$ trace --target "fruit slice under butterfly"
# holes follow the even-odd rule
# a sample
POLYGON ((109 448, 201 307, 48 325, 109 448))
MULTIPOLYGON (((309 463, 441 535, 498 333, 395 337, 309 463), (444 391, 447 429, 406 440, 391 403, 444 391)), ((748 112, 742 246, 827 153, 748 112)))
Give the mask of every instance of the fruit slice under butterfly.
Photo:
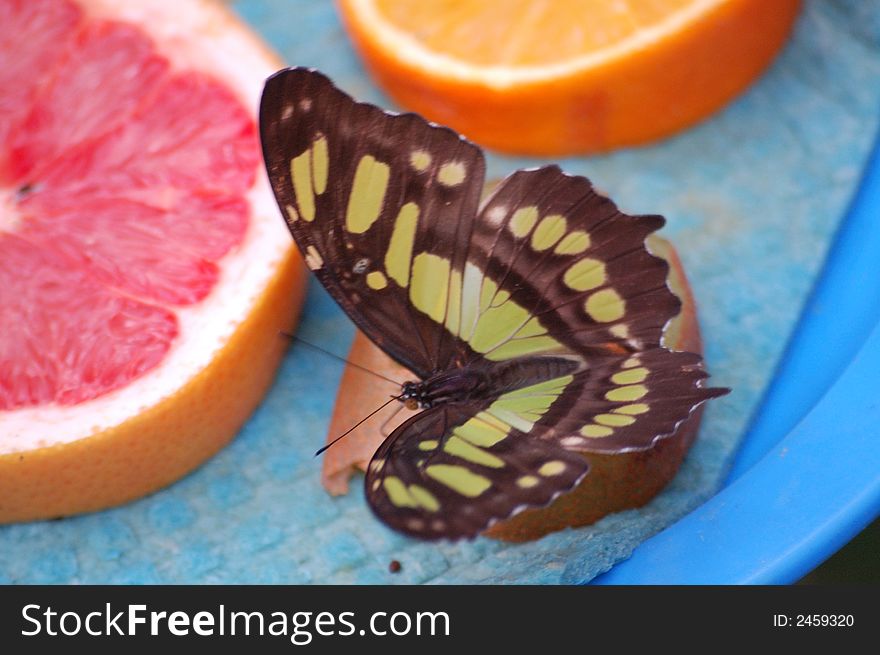
POLYGON ((0 0, 0 81, 5 92, 0 101, 0 401, 0 522, 44 518, 98 509, 143 495, 179 478, 213 454, 235 434, 268 387, 286 345, 278 331, 291 329, 302 297, 303 275, 261 170, 255 111, 262 80, 278 66, 266 47, 220 5, 208 0, 26 0, 0 0))

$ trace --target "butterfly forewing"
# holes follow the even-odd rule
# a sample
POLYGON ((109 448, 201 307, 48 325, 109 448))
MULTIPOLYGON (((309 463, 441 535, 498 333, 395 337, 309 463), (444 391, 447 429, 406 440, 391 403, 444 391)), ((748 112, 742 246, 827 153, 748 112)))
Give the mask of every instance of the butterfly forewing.
POLYGON ((423 377, 446 366, 455 357, 453 336, 440 328, 446 318, 448 290, 455 271, 461 271, 483 185, 485 164, 481 151, 449 129, 435 126, 412 114, 395 115, 351 99, 321 74, 307 69, 287 69, 268 79, 261 104, 261 137, 270 180, 289 227, 311 269, 359 327, 396 360, 423 377))

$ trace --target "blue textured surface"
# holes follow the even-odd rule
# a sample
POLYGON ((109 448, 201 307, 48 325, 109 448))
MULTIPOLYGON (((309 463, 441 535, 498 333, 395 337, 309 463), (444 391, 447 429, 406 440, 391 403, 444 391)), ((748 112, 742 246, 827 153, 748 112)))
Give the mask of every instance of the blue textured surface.
MULTIPOLYGON (((583 582, 627 556, 635 546, 711 496, 721 482, 739 438, 776 364, 865 161, 880 102, 880 12, 854 0, 847 2, 807 2, 792 41, 768 73, 751 90, 717 116, 684 134, 655 146, 591 158, 573 158, 560 162, 567 171, 588 175, 629 213, 664 213, 670 222, 663 233, 677 245, 699 302, 708 363, 717 384, 733 387, 733 394, 709 404, 699 440, 673 483, 647 507, 607 517, 592 527, 555 534, 534 543, 514 546, 481 539, 465 544, 423 545, 392 534, 371 517, 357 483, 349 497, 330 499, 319 486, 319 464, 310 456, 323 438, 342 368, 322 355, 294 346, 286 359, 272 392, 233 444, 197 472, 163 492, 116 510, 61 521, 0 528, 0 582, 583 582), (401 573, 389 575, 386 564, 393 557, 403 564, 401 573)), ((330 2, 242 0, 233 4, 291 64, 317 66, 357 97, 389 105, 365 76, 342 34, 330 2)), ((344 353, 354 330, 324 293, 313 284, 301 328, 303 337, 344 353)), ((499 177, 516 168, 541 162, 492 156, 489 162, 490 176, 499 177)))

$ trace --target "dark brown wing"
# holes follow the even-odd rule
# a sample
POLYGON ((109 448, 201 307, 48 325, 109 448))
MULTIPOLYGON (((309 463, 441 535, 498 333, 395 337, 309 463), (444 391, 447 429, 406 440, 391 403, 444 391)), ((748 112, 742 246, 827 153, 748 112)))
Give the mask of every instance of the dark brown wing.
POLYGON ((680 311, 680 300, 667 288, 668 263, 647 251, 644 238, 665 223, 661 216, 629 216, 619 211, 612 201, 597 193, 586 178, 566 175, 556 165, 539 169, 516 172, 504 180, 484 205, 475 224, 467 260, 474 274, 469 281, 467 272, 453 314, 462 317, 454 327, 461 339, 483 358, 497 361, 531 355, 570 352, 586 359, 643 350, 659 345, 664 325, 680 311))
POLYGON ((672 435, 700 404, 727 391, 702 387, 706 375, 697 355, 656 348, 626 357, 603 357, 584 370, 509 391, 484 402, 450 404, 427 410, 404 423, 380 446, 367 471, 366 494, 372 508, 382 520, 398 530, 423 539, 472 537, 493 523, 526 508, 544 506, 579 482, 588 468, 582 452, 617 453, 651 448, 662 438, 672 435))
POLYGON ((499 396, 485 411, 496 418, 514 426, 531 437, 551 441, 567 449, 585 452, 615 453, 650 449, 660 439, 672 435, 700 404, 707 400, 727 393, 726 389, 702 387, 707 375, 701 366, 701 358, 693 353, 675 352, 658 347, 623 357, 592 358, 587 369, 567 376, 510 391, 499 396))
POLYGON ((453 337, 442 328, 446 307, 443 298, 454 269, 462 270, 484 180, 484 160, 481 150, 447 128, 438 127, 413 114, 391 114, 369 104, 358 103, 334 86, 328 78, 313 70, 294 68, 279 72, 266 82, 260 112, 261 136, 268 174, 281 210, 310 268, 361 330, 394 359, 422 377, 447 367, 457 351, 453 337))
POLYGON ((442 405, 418 414, 396 429, 379 448, 369 466, 365 483, 369 504, 379 518, 395 529, 421 539, 454 539, 474 537, 496 521, 508 517, 525 508, 546 505, 560 494, 573 488, 587 472, 588 466, 583 456, 565 449, 552 441, 533 438, 485 412, 483 403, 442 405))

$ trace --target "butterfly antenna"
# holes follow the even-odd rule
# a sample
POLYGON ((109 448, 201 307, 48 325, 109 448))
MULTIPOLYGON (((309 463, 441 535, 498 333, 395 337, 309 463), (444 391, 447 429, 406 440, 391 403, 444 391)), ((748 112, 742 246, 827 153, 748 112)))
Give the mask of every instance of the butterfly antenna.
POLYGON ((292 340, 303 344, 330 357, 338 360, 347 364, 398 386, 402 386, 402 383, 387 377, 368 368, 358 364, 338 355, 309 342, 296 335, 282 331, 282 335, 292 340))
POLYGON ((396 400, 400 400, 402 396, 391 396, 389 400, 384 403, 379 407, 361 420, 341 435, 315 452, 315 457, 320 455, 340 440, 387 406, 392 402, 396 400))

